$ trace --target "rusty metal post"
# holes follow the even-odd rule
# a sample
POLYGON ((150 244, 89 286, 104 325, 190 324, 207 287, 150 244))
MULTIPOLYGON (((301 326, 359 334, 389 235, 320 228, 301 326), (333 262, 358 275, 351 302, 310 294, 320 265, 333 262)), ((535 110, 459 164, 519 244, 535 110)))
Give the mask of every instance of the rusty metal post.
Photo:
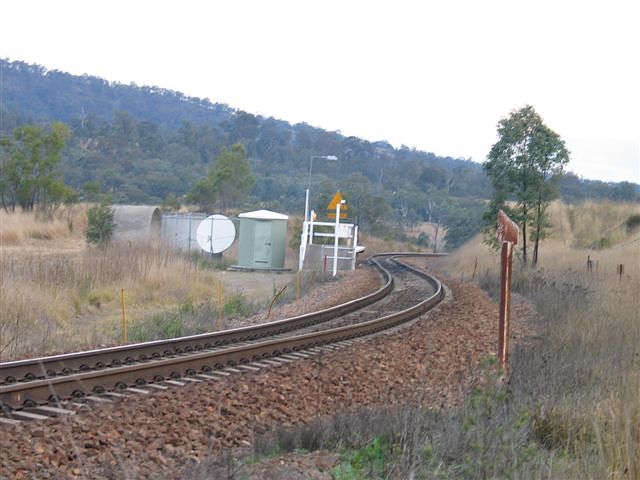
POLYGON ((512 276, 512 261, 513 245, 517 244, 519 233, 519 228, 503 211, 499 211, 498 217, 497 238, 502 245, 501 252, 501 293, 499 319, 499 327, 498 354, 501 368, 506 375, 508 375, 508 361, 510 329, 511 278, 512 276))
POLYGON ((508 370, 509 341, 510 329, 510 315, 511 293, 512 259, 513 245, 511 242, 502 242, 501 255, 501 288, 499 326, 499 358, 501 367, 506 374, 508 370))

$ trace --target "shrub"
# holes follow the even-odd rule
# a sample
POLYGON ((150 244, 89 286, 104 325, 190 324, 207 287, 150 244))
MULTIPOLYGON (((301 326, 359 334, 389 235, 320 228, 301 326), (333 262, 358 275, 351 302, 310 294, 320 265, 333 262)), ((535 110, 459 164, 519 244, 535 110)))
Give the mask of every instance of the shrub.
POLYGON ((112 236, 115 226, 113 209, 109 206, 105 204, 101 204, 90 208, 87 212, 87 228, 85 232, 87 242, 101 246, 106 245, 112 236))
POLYGON ((634 214, 629 216, 625 222, 625 224, 626 228, 629 233, 631 232, 640 226, 640 214, 634 214))
POLYGON ((251 308, 247 304, 244 298, 240 295, 232 296, 227 303, 225 303, 222 309, 222 315, 226 317, 231 316, 236 316, 240 317, 249 315, 251 312, 251 308))
POLYGON ((164 211, 176 211, 180 210, 181 206, 179 199, 173 194, 169 194, 161 203, 161 209, 164 211))

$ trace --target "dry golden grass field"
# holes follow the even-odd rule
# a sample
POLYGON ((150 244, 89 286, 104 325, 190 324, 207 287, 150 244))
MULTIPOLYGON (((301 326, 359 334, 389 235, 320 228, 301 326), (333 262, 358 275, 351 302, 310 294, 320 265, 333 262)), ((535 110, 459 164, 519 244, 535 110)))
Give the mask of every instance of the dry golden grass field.
MULTIPOLYGON (((548 451, 545 457, 529 466, 530 470, 524 478, 551 478, 640 479, 640 228, 626 229, 625 219, 640 213, 638 204, 589 203, 570 207, 557 201, 550 208, 553 225, 552 236, 541 243, 539 270, 524 270, 514 256, 514 290, 535 304, 538 316, 535 336, 512 352, 513 367, 511 381, 512 409, 520 409, 529 419, 528 427, 548 451), (587 267, 587 258, 592 259, 591 272, 587 267), (624 264, 622 277, 616 268, 624 264)), ((487 248, 479 237, 440 262, 439 268, 453 276, 469 280, 473 277, 486 289, 497 296, 499 256, 487 248)), ((508 461, 518 463, 513 457, 519 450, 514 447, 508 461)))

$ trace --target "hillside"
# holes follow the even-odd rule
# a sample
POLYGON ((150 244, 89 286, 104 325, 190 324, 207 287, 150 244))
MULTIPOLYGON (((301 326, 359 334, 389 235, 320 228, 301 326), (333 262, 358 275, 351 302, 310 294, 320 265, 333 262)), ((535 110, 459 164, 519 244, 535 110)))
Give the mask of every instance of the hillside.
MULTIPOLYGON (((569 204, 556 200, 549 207, 550 218, 552 225, 549 237, 541 241, 539 267, 543 270, 552 270, 580 274, 585 271, 587 257, 598 263, 598 268, 602 275, 613 278, 617 264, 624 264, 626 273, 637 279, 640 274, 640 265, 637 261, 640 255, 640 227, 637 222, 640 217, 640 206, 636 203, 612 202, 586 202, 579 204, 569 204), (629 222, 633 217, 637 220, 629 222)), ((477 235, 463 245, 455 254, 443 261, 443 267, 453 276, 470 279, 475 269, 476 277, 490 273, 496 274, 499 270, 499 255, 482 242, 482 235, 477 235)), ((514 264, 518 264, 517 254, 514 258, 514 264)))
MULTIPOLYGON (((447 245, 452 248, 462 243, 479 230, 482 212, 492 190, 480 164, 467 160, 441 156, 405 147, 395 148, 384 140, 373 142, 313 127, 304 123, 293 125, 285 121, 246 113, 222 104, 161 88, 113 83, 89 75, 77 76, 35 65, 0 58, 0 136, 9 136, 15 127, 28 123, 47 125, 54 121, 62 121, 70 125, 73 135, 64 154, 61 166, 66 183, 81 192, 87 182, 97 182, 115 203, 160 203, 171 195, 181 199, 207 171, 222 148, 239 142, 245 146, 256 181, 246 208, 267 208, 289 212, 302 212, 306 185, 311 184, 311 205, 322 211, 328 197, 339 189, 345 194, 355 220, 363 227, 382 235, 397 235, 395 226, 412 226, 422 221, 439 222, 447 226, 447 245), (309 177, 310 159, 315 155, 336 155, 340 160, 335 164, 319 161, 314 162, 313 177, 309 177)), ((615 184, 586 180, 569 173, 560 183, 560 192, 567 201, 609 198, 616 200, 637 200, 640 196, 637 185, 626 182, 615 184)))

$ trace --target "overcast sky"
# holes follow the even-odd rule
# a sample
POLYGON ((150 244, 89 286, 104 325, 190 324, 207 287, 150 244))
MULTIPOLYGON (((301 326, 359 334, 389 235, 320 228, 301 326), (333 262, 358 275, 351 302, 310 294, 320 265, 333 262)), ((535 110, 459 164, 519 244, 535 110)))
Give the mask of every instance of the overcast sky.
POLYGON ((76 74, 88 73, 112 81, 160 86, 218 102, 253 113, 312 125, 371 140, 386 140, 396 147, 404 145, 438 154, 483 161, 496 138, 496 123, 511 111, 530 103, 573 152, 568 169, 588 179, 640 182, 640 47, 637 1, 477 1, 262 1, 56 0, 3 0, 0 4, 0 57, 30 62, 76 74))

